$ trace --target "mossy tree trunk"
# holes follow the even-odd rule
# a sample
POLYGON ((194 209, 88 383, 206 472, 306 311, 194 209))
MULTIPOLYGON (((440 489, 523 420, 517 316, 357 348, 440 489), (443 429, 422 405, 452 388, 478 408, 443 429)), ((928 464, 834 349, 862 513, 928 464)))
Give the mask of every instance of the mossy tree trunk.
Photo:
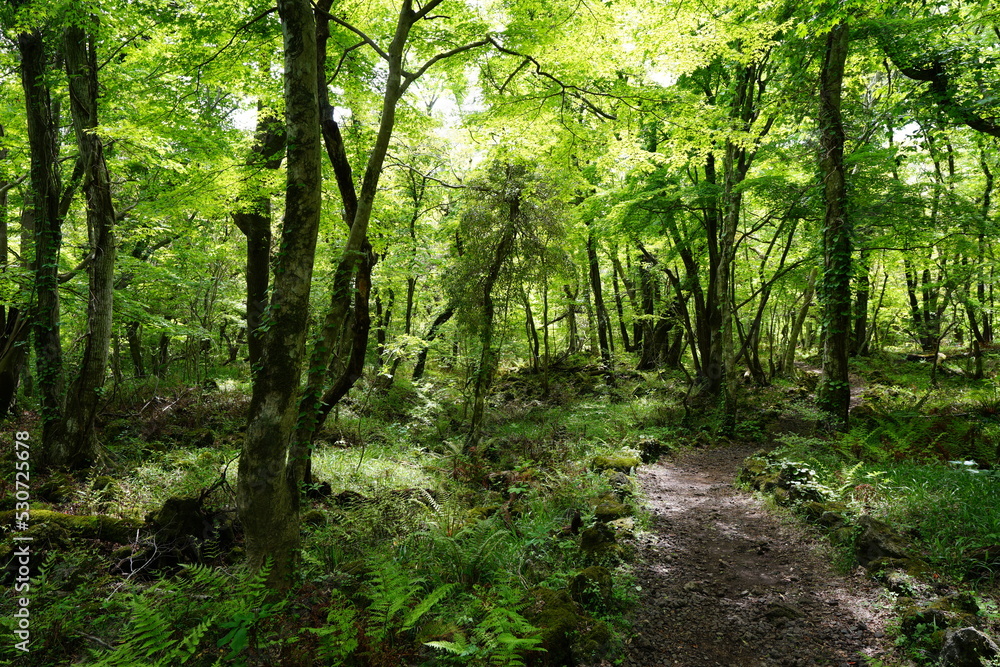
POLYGON ((53 64, 41 30, 36 28, 18 35, 21 79, 25 95, 26 119, 30 157, 30 177, 34 214, 34 256, 31 266, 34 275, 35 303, 32 318, 42 425, 42 455, 38 465, 49 466, 48 455, 61 439, 63 430, 64 386, 60 332, 60 306, 58 288, 59 253, 62 239, 60 201, 61 177, 58 164, 59 142, 59 104, 53 101, 45 80, 53 64))
MULTIPOLYGON (((70 387, 66 401, 64 434, 50 453, 53 464, 75 468, 84 467, 99 459, 99 448, 94 425, 102 401, 101 394, 107 370, 112 328, 116 243, 114 233, 116 218, 111 192, 111 182, 105 160, 103 143, 98 133, 98 65, 93 33, 76 24, 66 29, 64 41, 65 63, 69 83, 70 105, 77 144, 83 165, 82 189, 85 196, 88 233, 90 249, 88 260, 89 291, 86 340, 81 366, 70 387)), ((93 16, 88 19, 96 27, 97 17, 93 16)))
POLYGON ((825 54, 821 72, 819 122, 821 137, 819 163, 824 186, 825 214, 823 236, 824 261, 822 285, 823 323, 823 377, 817 395, 818 405, 837 420, 841 428, 847 428, 850 397, 848 360, 851 325, 851 291, 850 286, 852 255, 851 221, 848 215, 844 159, 845 136, 841 113, 842 86, 849 42, 849 27, 845 21, 832 28, 827 38, 825 54))
POLYGON ((308 323, 310 290, 321 209, 321 156, 319 110, 317 102, 316 35, 312 9, 307 0, 278 0, 284 39, 284 87, 287 146, 287 175, 284 216, 267 329, 262 338, 261 366, 254 378, 247 432, 240 458, 237 497, 239 515, 245 530, 247 554, 251 567, 260 568, 269 557, 272 561, 268 584, 279 591, 291 585, 299 542, 298 480, 289 474, 287 459, 297 414, 297 398, 308 323))

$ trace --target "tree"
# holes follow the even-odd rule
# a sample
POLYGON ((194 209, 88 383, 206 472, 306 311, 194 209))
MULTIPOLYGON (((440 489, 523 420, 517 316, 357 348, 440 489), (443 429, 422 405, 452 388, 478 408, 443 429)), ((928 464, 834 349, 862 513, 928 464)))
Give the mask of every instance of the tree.
POLYGON ((839 421, 842 428, 847 428, 850 393, 848 358, 851 326, 851 299, 850 282, 852 257, 851 226, 847 208, 846 179, 844 165, 844 147, 845 137, 841 109, 842 88, 849 41, 849 27, 845 20, 832 27, 827 36, 821 73, 819 114, 820 144, 819 160, 824 192, 825 210, 823 237, 824 263, 820 292, 823 306, 824 339, 823 344, 823 378, 817 397, 819 405, 839 421))
POLYGON ((311 7, 306 0, 279 0, 278 5, 284 36, 287 183, 285 191, 285 208, 273 286, 262 344, 260 370, 255 374, 246 436, 239 462, 237 497, 240 519, 245 529, 248 561, 257 569, 270 557, 273 561, 268 583, 280 590, 290 586, 299 539, 298 504, 298 482, 286 460, 298 412, 297 398, 309 316, 309 299, 321 209, 322 179, 315 25, 311 7))

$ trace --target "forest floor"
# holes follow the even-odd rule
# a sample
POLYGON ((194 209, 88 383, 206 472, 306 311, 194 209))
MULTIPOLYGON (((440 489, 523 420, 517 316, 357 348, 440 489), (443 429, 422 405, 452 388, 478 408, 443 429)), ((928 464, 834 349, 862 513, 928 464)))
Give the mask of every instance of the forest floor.
POLYGON ((687 667, 754 667, 759 666, 865 665, 865 656, 877 656, 889 650, 884 629, 890 610, 881 587, 859 574, 838 574, 832 567, 830 549, 799 523, 794 523, 767 508, 762 501, 733 486, 743 460, 754 452, 741 446, 687 451, 640 470, 639 475, 652 517, 652 530, 640 540, 635 574, 642 589, 633 620, 636 636, 631 642, 626 666, 681 665, 687 667))

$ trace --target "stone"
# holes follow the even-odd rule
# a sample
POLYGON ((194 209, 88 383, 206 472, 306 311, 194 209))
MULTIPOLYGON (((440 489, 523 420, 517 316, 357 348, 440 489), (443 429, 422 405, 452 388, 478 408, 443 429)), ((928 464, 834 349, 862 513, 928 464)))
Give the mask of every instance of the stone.
POLYGON ((604 656, 609 652, 612 638, 610 631, 605 623, 594 619, 584 613, 580 607, 571 597, 567 590, 554 590, 538 587, 528 590, 528 597, 534 601, 525 612, 526 619, 540 629, 541 648, 545 650, 545 664, 558 665, 573 665, 586 664, 590 660, 604 656))
POLYGON ((868 515, 862 515, 857 520, 857 535, 855 539, 855 556, 860 565, 865 566, 877 559, 886 557, 891 558, 904 559, 908 557, 907 553, 910 548, 908 544, 886 524, 868 515))
POLYGON ((597 471, 612 470, 628 474, 641 465, 642 461, 640 457, 630 454, 619 454, 617 455, 610 455, 596 456, 592 461, 591 465, 592 469, 597 471))
POLYGON ((631 516, 632 510, 629 506, 612 499, 601 499, 595 506, 594 511, 595 517, 599 522, 606 523, 631 516))
POLYGON ((613 529, 602 523, 598 523, 582 531, 580 538, 580 549, 591 561, 605 559, 609 557, 615 558, 618 554, 618 548, 616 535, 613 529))
POLYGON ((1000 655, 1000 649, 995 642, 986 635, 973 627, 966 627, 958 629, 953 629, 946 632, 942 649, 939 658, 939 667, 986 667, 1000 655))
POLYGON ((965 593, 957 593, 919 604, 915 604, 908 607, 901 613, 901 629, 904 636, 913 637, 920 633, 921 628, 935 628, 942 632, 948 628, 967 627, 975 624, 979 608, 971 594, 965 593))
POLYGON ((583 570, 572 578, 569 588, 573 600, 588 608, 601 609, 605 608, 610 604, 612 593, 612 574, 607 568, 595 565, 583 570))

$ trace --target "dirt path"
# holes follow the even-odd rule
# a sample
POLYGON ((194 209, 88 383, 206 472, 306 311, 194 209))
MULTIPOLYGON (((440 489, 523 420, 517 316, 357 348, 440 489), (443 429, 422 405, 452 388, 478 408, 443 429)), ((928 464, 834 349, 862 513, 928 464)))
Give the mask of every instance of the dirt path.
POLYGON ((830 665, 865 665, 864 655, 878 655, 884 650, 883 617, 877 606, 878 588, 860 576, 841 576, 832 571, 829 554, 800 529, 767 511, 759 501, 731 486, 742 462, 753 450, 730 448, 695 451, 642 469, 639 474, 653 517, 652 532, 641 541, 636 571, 641 588, 641 605, 634 619, 637 636, 632 640, 626 666, 736 667, 830 665))

